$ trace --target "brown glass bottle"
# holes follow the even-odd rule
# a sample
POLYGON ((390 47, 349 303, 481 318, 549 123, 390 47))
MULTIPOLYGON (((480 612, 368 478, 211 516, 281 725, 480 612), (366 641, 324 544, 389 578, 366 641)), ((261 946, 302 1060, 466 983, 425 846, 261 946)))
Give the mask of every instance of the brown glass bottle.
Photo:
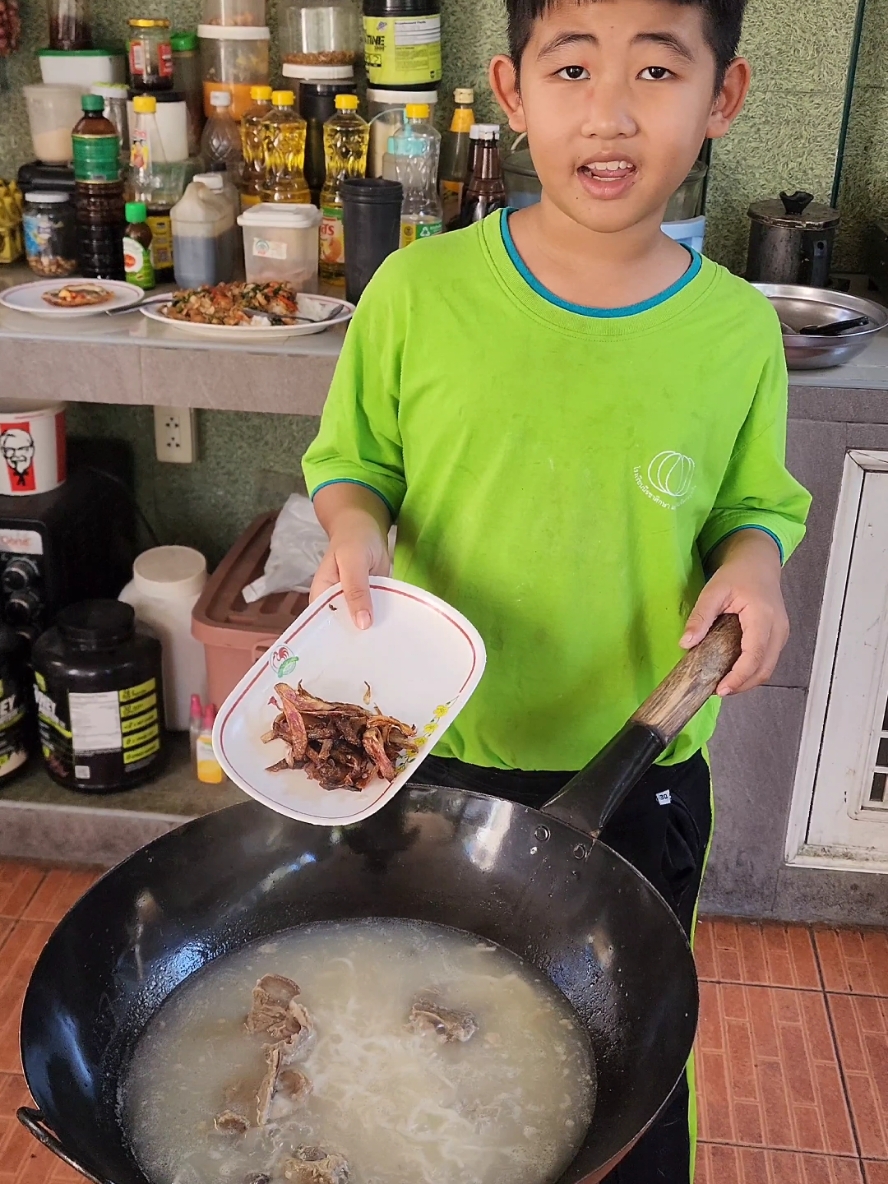
POLYGON ((506 207, 507 201, 497 137, 493 131, 483 131, 479 137, 474 159, 474 166, 464 193, 460 224, 465 227, 481 220, 492 212, 506 207))

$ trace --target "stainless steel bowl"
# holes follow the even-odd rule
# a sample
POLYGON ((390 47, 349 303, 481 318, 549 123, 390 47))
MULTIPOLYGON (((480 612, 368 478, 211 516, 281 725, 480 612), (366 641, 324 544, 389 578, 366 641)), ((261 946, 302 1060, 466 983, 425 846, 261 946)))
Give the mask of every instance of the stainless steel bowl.
POLYGON ((784 331, 783 339, 787 364, 790 370, 825 369, 845 364, 864 350, 874 336, 888 324, 888 310, 869 300, 828 290, 803 286, 756 283, 755 287, 770 299, 783 325, 796 330, 804 326, 830 324, 836 321, 851 320, 865 314, 872 323, 839 336, 804 335, 784 331))

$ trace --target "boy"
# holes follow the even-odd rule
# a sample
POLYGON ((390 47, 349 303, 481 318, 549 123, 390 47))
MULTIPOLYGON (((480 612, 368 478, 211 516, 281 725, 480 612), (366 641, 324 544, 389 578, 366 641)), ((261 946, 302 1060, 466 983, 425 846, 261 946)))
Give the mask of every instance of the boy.
MULTIPOLYGON (((720 697, 757 686, 769 678, 789 632, 780 589, 780 566, 802 538, 810 498, 785 470, 786 375, 779 324, 768 302, 742 281, 661 234, 666 201, 686 176, 704 139, 723 136, 741 109, 749 84, 749 64, 736 57, 744 0, 508 0, 510 53, 491 62, 490 81, 514 131, 526 131, 543 192, 538 206, 502 212, 465 231, 413 245, 387 260, 367 291, 350 328, 316 440, 305 457, 305 476, 331 544, 315 580, 314 594, 341 580, 358 627, 373 623, 367 576, 388 573, 387 531, 398 521, 394 575, 433 591, 462 610, 482 633, 489 654, 485 677, 422 771, 422 781, 482 790, 539 807, 589 761, 721 611, 740 615, 743 654, 717 690, 720 697)), ((709 772, 703 751, 715 725, 717 697, 700 712, 631 795, 602 835, 658 888, 690 935, 712 824, 709 772)), ((621 1184, 687 1184, 693 1169, 693 1109, 685 1083, 654 1126, 609 1178, 621 1184)))

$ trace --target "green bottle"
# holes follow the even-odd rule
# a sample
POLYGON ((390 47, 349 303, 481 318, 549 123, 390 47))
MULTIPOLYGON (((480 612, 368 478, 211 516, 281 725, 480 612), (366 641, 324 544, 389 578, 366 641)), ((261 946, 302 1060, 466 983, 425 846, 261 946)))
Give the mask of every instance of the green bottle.
POLYGON ((128 202, 125 206, 125 216, 128 223, 124 233, 123 246, 125 273, 126 281, 139 287, 146 291, 153 289, 156 283, 155 273, 151 257, 152 232, 147 220, 147 205, 143 202, 128 202))

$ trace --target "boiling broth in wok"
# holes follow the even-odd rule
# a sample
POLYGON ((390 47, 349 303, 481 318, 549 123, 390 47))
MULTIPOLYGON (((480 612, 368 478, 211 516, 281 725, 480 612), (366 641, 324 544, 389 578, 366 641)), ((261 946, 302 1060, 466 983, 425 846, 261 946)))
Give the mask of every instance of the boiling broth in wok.
POLYGON ((595 1100, 594 1068, 588 1041, 570 1005, 547 979, 515 955, 469 934, 430 924, 395 919, 317 924, 288 931, 217 960, 183 984, 153 1018, 136 1048, 120 1102, 135 1154, 151 1184, 301 1184, 301 1180, 378 1184, 536 1184, 556 1179, 581 1145, 595 1100), (313 1031, 292 1068, 311 1084, 308 1097, 274 1110, 257 1126, 255 1094, 266 1063, 262 1037, 246 1032, 245 1019, 258 978, 285 975, 300 986, 299 1004, 310 1015, 313 1031), (249 1098, 247 1131, 217 1131, 214 1121, 232 1097, 249 1098), (431 996, 458 1015, 460 1021, 451 1031, 426 1014, 431 996), (330 1152, 338 1170, 328 1177, 297 1165, 301 1155, 316 1159, 330 1152), (348 1161, 347 1177, 338 1156, 348 1161))

